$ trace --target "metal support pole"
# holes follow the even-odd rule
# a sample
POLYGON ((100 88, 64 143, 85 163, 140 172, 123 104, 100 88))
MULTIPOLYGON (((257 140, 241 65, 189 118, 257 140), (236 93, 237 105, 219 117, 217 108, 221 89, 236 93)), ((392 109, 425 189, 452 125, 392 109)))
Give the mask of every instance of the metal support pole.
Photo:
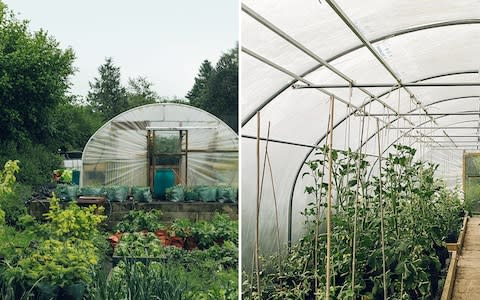
POLYGON ((292 88, 297 89, 323 88, 337 89, 348 88, 387 88, 410 87, 461 87, 480 86, 480 82, 442 82, 444 83, 436 82, 429 83, 421 82, 410 82, 408 83, 353 83, 351 86, 347 84, 318 84, 308 85, 296 84, 292 85, 292 88))
POLYGON ((330 98, 330 113, 329 136, 329 145, 328 154, 329 174, 328 194, 327 205, 327 247, 326 260, 327 258, 326 267, 326 295, 325 299, 330 299, 330 285, 331 271, 330 267, 331 255, 331 212, 333 188, 333 154, 333 130, 334 108, 334 98, 332 95, 330 98))

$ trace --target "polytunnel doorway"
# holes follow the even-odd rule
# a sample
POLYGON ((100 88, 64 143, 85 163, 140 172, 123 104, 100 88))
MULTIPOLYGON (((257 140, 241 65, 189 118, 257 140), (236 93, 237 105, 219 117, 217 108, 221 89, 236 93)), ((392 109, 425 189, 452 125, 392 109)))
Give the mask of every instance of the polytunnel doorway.
POLYGON ((469 210, 474 214, 480 214, 480 152, 472 152, 470 153, 464 152, 463 157, 463 167, 464 171, 463 182, 463 187, 466 206, 468 206, 468 210, 469 210))
POLYGON ((147 127, 147 146, 148 168, 148 177, 149 185, 153 193, 154 198, 161 199, 165 199, 165 190, 178 184, 188 185, 188 162, 188 130, 177 128, 163 128, 147 127))

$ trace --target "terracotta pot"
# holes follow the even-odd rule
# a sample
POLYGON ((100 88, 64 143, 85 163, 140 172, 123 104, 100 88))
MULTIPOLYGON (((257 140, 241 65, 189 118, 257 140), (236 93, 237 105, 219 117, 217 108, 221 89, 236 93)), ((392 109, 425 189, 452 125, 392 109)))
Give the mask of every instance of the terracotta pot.
POLYGON ((155 235, 160 238, 160 237, 165 236, 169 237, 168 236, 168 234, 167 230, 157 230, 156 232, 155 230, 155 235))
POLYGON ((108 237, 108 239, 112 247, 115 248, 116 246, 119 242, 123 234, 124 233, 118 232, 108 237))
POLYGON ((166 246, 170 245, 170 240, 168 236, 157 236, 157 238, 161 241, 162 245, 166 246))
POLYGON ((171 237, 170 240, 170 245, 175 246, 181 248, 185 247, 184 246, 184 239, 180 237, 171 237))

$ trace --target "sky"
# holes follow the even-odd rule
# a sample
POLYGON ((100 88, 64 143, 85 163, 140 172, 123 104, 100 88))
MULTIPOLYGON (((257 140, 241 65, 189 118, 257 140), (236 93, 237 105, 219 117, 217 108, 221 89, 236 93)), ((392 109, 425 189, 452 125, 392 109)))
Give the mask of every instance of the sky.
POLYGON ((193 85, 195 77, 203 60, 207 59, 215 63, 223 53, 235 46, 238 39, 238 0, 208 0, 204 1, 186 0, 169 1, 165 0, 140 0, 136 1, 118 0, 84 0, 80 1, 52 0, 1 0, 17 14, 17 18, 30 20, 30 29, 34 31, 43 28, 59 42, 61 48, 71 47, 76 55, 74 65, 78 70, 71 79, 72 85, 71 94, 86 96, 91 82, 98 76, 98 67, 105 62, 105 57, 112 57, 115 65, 120 66, 122 81, 125 86, 129 78, 143 76, 153 83, 154 90, 161 96, 183 98, 193 85))

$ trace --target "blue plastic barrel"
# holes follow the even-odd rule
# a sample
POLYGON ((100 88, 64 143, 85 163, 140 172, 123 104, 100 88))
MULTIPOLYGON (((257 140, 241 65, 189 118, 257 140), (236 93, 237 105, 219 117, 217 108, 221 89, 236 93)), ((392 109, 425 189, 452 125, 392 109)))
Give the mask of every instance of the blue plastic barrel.
POLYGON ((166 189, 175 185, 175 175, 172 169, 158 169, 155 174, 154 179, 154 197, 157 199, 164 199, 165 197, 165 191, 166 189))
POLYGON ((72 172, 72 184, 74 184, 79 185, 80 183, 80 171, 76 169, 73 169, 72 172))

